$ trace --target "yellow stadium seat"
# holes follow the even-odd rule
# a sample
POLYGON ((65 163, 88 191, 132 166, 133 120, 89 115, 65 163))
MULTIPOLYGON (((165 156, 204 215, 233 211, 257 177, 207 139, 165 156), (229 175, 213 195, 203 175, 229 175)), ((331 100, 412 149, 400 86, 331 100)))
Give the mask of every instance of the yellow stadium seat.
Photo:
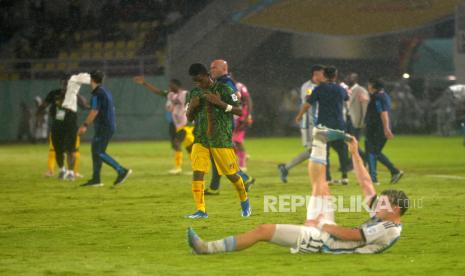
POLYGON ((101 59, 103 56, 102 52, 98 50, 96 50, 92 52, 92 58, 99 59, 101 59))
POLYGON ((71 52, 70 57, 69 55, 70 59, 75 60, 79 58, 80 56, 80 54, 78 52, 75 51, 71 52))
POLYGON ((82 36, 81 34, 82 39, 87 39, 91 37, 92 35, 93 34, 89 31, 85 31, 81 32, 82 36))
POLYGON ((82 51, 81 52, 81 58, 87 59, 91 58, 92 54, 91 56, 91 51, 89 50, 84 50, 82 51))
POLYGON ((95 42, 93 46, 94 49, 102 49, 103 47, 103 46, 102 42, 95 42))
POLYGON ((135 51, 133 50, 127 50, 126 52, 125 50, 125 55, 123 55, 127 58, 133 58, 135 55, 135 51))
POLYGON ((8 74, 4 73, 0 73, 0 80, 7 80, 8 78, 8 74))
POLYGON ((123 50, 119 50, 115 52, 115 58, 124 58, 125 56, 125 54, 123 50))
POLYGON ((117 49, 124 49, 126 45, 126 42, 124 41, 117 41, 115 47, 117 49))
POLYGON ((105 59, 112 59, 114 56, 114 52, 111 50, 106 50, 108 51, 104 51, 103 56, 105 59))
POLYGON ((47 63, 46 66, 46 68, 44 69, 49 70, 55 70, 55 63, 47 63))
POLYGON ((67 66, 68 71, 70 69, 75 69, 79 67, 79 64, 77 63, 68 63, 67 66))
POLYGON ((35 63, 33 66, 33 70, 43 70, 44 68, 44 64, 42 63, 35 63))
POLYGON ((57 69, 59 70, 63 70, 61 71, 65 70, 66 66, 66 63, 60 62, 62 63, 57 64, 57 69))
POLYGON ((19 80, 19 74, 15 73, 11 73, 11 75, 10 73, 8 79, 11 80, 19 80))
POLYGON ((85 49, 91 49, 92 44, 90 43, 92 42, 85 42, 82 44, 82 48, 85 49))
POLYGON ((68 57, 68 53, 64 51, 60 51, 58 57, 58 59, 62 60, 63 59, 67 59, 68 57))
POLYGON ((158 64, 164 66, 166 61, 166 56, 164 52, 159 50, 157 50, 155 54, 155 59, 156 59, 158 64))
POLYGON ((150 22, 141 22, 140 25, 140 29, 145 30, 147 30, 151 28, 152 23, 150 22))
POLYGON ((126 48, 129 50, 134 50, 136 48, 136 44, 135 41, 131 40, 132 41, 128 41, 127 44, 126 48))
POLYGON ((113 49, 115 45, 114 42, 105 42, 104 47, 104 49, 113 49))

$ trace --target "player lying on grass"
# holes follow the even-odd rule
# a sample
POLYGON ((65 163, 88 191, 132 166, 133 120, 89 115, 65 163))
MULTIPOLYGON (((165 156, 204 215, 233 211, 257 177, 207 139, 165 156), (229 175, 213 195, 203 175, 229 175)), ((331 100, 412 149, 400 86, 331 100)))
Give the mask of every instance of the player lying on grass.
POLYGON ((380 253, 392 246, 399 239, 402 228, 400 218, 406 211, 408 207, 408 199, 404 192, 393 190, 384 190, 378 198, 370 177, 358 152, 358 141, 350 136, 346 136, 341 132, 323 128, 314 128, 314 137, 309 165, 309 170, 312 183, 312 196, 308 208, 307 220, 304 225, 268 224, 260 225, 252 231, 234 236, 230 236, 221 240, 208 242, 202 240, 190 227, 187 232, 188 240, 190 246, 195 254, 209 254, 243 250, 252 246, 258 242, 265 241, 282 246, 291 248, 292 253, 302 252, 307 253, 380 253), (354 228, 344 227, 336 225, 334 221, 334 211, 325 207, 328 202, 330 193, 325 177, 326 149, 326 142, 340 139, 350 140, 349 148, 353 158, 354 169, 366 201, 373 210, 374 216, 358 227, 354 228))

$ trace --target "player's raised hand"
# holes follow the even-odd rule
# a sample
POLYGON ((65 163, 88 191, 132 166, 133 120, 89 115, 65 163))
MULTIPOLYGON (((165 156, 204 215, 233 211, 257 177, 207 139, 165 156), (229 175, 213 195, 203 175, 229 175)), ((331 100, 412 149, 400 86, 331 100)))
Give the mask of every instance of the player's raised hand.
POLYGON ((145 82, 144 76, 135 76, 133 79, 134 82, 138 84, 143 85, 145 82))

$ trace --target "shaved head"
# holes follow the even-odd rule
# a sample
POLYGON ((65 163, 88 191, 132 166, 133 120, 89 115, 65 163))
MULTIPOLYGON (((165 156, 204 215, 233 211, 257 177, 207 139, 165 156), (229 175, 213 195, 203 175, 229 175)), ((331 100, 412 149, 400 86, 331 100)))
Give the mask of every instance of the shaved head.
POLYGON ((212 78, 216 79, 224 75, 228 74, 228 64, 225 60, 217 59, 212 62, 210 66, 210 73, 212 77, 212 78))

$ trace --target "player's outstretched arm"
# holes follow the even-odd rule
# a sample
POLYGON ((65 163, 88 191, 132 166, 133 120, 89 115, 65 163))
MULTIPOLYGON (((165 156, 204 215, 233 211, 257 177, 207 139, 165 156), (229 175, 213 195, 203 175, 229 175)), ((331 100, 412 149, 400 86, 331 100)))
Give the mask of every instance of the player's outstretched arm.
POLYGON ((358 142, 355 137, 349 142, 348 141, 349 150, 352 155, 353 165, 355 174, 364 195, 365 201, 369 201, 376 195, 376 191, 374 187, 370 176, 368 172, 364 166, 363 161, 358 151, 358 142))
POLYGON ((145 81, 145 78, 142 76, 137 76, 133 78, 133 80, 134 82, 141 85, 145 87, 150 91, 155 94, 161 96, 165 96, 165 95, 162 90, 157 87, 156 86, 145 81))

